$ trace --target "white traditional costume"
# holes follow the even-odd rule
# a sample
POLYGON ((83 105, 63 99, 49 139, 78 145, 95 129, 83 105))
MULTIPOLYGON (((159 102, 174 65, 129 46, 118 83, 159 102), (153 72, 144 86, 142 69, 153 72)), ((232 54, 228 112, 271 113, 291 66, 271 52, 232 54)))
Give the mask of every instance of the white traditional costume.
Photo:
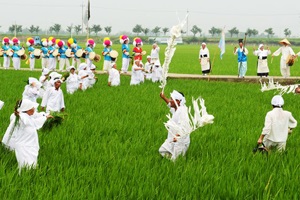
POLYGON ((286 78, 289 77, 290 77, 290 66, 288 66, 287 61, 290 55, 291 56, 295 56, 295 54, 291 47, 289 46, 290 44, 290 42, 286 39, 282 40, 279 43, 283 45, 282 47, 281 47, 272 54, 272 56, 279 56, 281 52, 281 54, 282 54, 280 62, 280 67, 281 75, 286 78))
POLYGON ((272 98, 271 103, 274 106, 276 106, 273 110, 268 112, 265 118, 265 122, 264 127, 262 131, 262 135, 264 135, 263 142, 267 148, 269 148, 273 146, 276 146, 279 151, 285 150, 287 138, 288 138, 288 132, 289 128, 294 128, 297 126, 297 122, 294 118, 290 112, 286 111, 281 108, 283 106, 284 102, 283 98, 279 95, 277 95, 272 98))
POLYGON ((110 86, 119 86, 120 84, 120 75, 119 71, 115 68, 114 67, 115 63, 111 63, 111 69, 109 70, 109 74, 108 81, 110 84, 110 86))
POLYGON ((84 91, 85 90, 89 87, 89 84, 88 73, 86 69, 87 69, 87 64, 85 63, 81 63, 79 66, 79 70, 78 75, 80 79, 81 89, 82 90, 84 91))
POLYGON ((208 48, 206 47, 206 43, 202 43, 202 47, 200 48, 199 55, 200 65, 201 63, 202 74, 205 75, 208 73, 210 73, 210 56, 208 48))
POLYGON ((143 68, 137 65, 141 65, 139 64, 139 60, 135 60, 135 62, 133 66, 132 67, 132 71, 130 85, 137 85, 145 81, 144 80, 143 68))
MULTIPOLYGON (((55 87, 49 87, 46 91, 43 97, 41 105, 42 107, 46 107, 46 112, 52 111, 56 112, 60 112, 61 110, 61 109, 65 108, 64 97, 63 93, 61 89, 61 88, 56 89, 55 87)), ((54 82, 52 84, 54 85, 56 81, 60 81, 62 84, 62 80, 54 78, 54 79, 50 81, 54 82)))
POLYGON ((147 80, 151 80, 152 78, 152 71, 154 62, 152 62, 151 56, 147 56, 147 62, 145 64, 145 70, 144 75, 145 73, 145 77, 147 80))
POLYGON ((272 52, 269 50, 265 50, 263 49, 264 45, 262 44, 260 44, 258 48, 258 50, 254 51, 253 54, 258 57, 257 66, 257 76, 266 76, 266 78, 269 74, 269 71, 267 57, 272 52))
POLYGON ((154 64, 152 68, 152 82, 154 82, 161 81, 162 79, 162 67, 160 65, 159 61, 157 60, 154 64))
POLYGON ((78 90, 80 82, 81 81, 79 77, 75 72, 75 68, 74 66, 70 66, 69 70, 74 69, 74 73, 70 73, 68 77, 65 82, 66 82, 67 93, 72 94, 76 91, 78 90))
POLYGON ((38 104, 33 102, 29 100, 23 99, 21 104, 17 110, 19 113, 19 118, 16 124, 15 123, 16 117, 13 113, 10 118, 11 119, 9 127, 7 129, 2 141, 4 145, 8 147, 10 150, 14 150, 17 158, 19 170, 20 170, 24 167, 31 168, 35 168, 37 164, 37 161, 39 149, 39 144, 37 130, 42 127, 47 118, 44 112, 39 113, 35 111, 33 115, 29 115, 25 112, 33 108, 37 109, 38 104))
POLYGON ((22 96, 23 99, 27 99, 33 101, 31 102, 36 102, 37 98, 41 97, 40 89, 42 85, 36 78, 29 77, 28 81, 28 85, 26 85, 23 93, 22 96))
POLYGON ((151 53, 150 55, 151 59, 151 63, 156 63, 154 62, 159 61, 159 65, 161 65, 159 57, 160 48, 155 42, 152 47, 154 48, 151 49, 151 53))

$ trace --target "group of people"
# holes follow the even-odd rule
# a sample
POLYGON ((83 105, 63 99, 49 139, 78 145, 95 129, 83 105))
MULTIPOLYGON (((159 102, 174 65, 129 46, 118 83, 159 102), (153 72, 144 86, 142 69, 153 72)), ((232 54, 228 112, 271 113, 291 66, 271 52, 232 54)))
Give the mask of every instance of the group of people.
MULTIPOLYGON (((269 74, 269 68, 267 59, 270 54, 272 57, 281 55, 280 66, 280 71, 282 76, 286 78, 290 77, 290 67, 293 63, 295 58, 300 55, 300 52, 296 54, 294 52, 290 45, 292 44, 286 39, 284 39, 279 42, 282 46, 272 54, 269 48, 265 48, 263 43, 259 45, 258 49, 253 49, 253 53, 257 58, 257 76, 263 77, 267 77, 269 74)), ((238 65, 238 78, 244 78, 246 74, 247 70, 247 57, 249 53, 248 49, 245 47, 243 39, 238 39, 239 47, 234 47, 234 55, 237 55, 238 65)), ((206 43, 202 43, 199 53, 199 59, 201 66, 203 76, 210 73, 211 67, 209 51, 207 47, 206 43)))

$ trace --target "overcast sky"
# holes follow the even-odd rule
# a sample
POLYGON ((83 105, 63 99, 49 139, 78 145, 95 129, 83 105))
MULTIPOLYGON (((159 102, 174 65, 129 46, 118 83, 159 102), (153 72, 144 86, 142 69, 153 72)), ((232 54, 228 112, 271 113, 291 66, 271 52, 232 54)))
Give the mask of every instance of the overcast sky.
MULTIPOLYGON (((244 32, 247 28, 256 29, 261 33, 268 28, 272 28, 276 35, 284 37, 283 30, 288 27, 291 31, 293 36, 300 36, 300 4, 299 0, 287 0, 283 1, 271 0, 253 0, 249 1, 233 0, 151 0, 126 0, 128 1, 120 0, 90 0, 91 4, 91 17, 89 23, 90 25, 99 24, 102 28, 106 26, 112 26, 112 33, 119 33, 123 31, 132 32, 132 28, 137 24, 143 25, 141 27, 152 29, 156 26, 169 28, 178 23, 178 18, 182 19, 189 10, 188 31, 195 25, 199 26, 205 34, 208 35, 208 30, 213 26, 220 28, 226 26, 226 30, 237 27, 240 32, 244 32)), ((1 15, 0 26, 0 31, 4 32, 8 31, 8 27, 13 24, 23 25, 23 29, 32 25, 38 25, 42 30, 47 29, 55 23, 61 24, 64 30, 73 23, 75 25, 82 24, 82 4, 86 4, 87 0, 4 0, 0 0, 1 15)))

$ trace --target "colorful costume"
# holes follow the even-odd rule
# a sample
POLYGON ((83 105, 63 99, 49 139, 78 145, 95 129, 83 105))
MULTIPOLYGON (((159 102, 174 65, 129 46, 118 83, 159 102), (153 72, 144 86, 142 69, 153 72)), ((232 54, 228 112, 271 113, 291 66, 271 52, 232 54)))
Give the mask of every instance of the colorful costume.
POLYGON ((124 35, 121 35, 120 38, 120 42, 122 45, 122 65, 121 72, 127 73, 129 65, 130 58, 129 54, 130 50, 129 43, 128 45, 129 41, 129 40, 128 36, 124 35))
POLYGON ((112 47, 112 41, 108 38, 104 38, 103 44, 104 48, 104 51, 103 49, 102 54, 104 57, 103 71, 107 71, 108 72, 111 68, 111 58, 109 53, 112 51, 111 45, 112 47))
POLYGON ((258 50, 254 51, 253 54, 258 57, 257 66, 257 76, 263 77, 262 76, 268 77, 267 76, 269 75, 269 71, 267 57, 272 52, 269 50, 264 50, 263 47, 264 47, 263 44, 260 44, 258 50))

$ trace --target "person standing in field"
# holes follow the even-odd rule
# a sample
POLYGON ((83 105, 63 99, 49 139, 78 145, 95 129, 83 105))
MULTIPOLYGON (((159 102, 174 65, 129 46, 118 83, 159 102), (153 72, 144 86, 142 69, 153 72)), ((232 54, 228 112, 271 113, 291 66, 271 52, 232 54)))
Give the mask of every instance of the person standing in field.
POLYGON ((291 132, 291 129, 295 128, 297 126, 297 122, 292 115, 291 112, 286 111, 282 109, 282 108, 284 104, 284 100, 281 95, 276 95, 272 98, 271 103, 272 107, 273 105, 273 110, 268 112, 265 118, 265 119, 264 127, 261 134, 257 142, 259 144, 265 143, 264 144, 267 149, 270 149, 271 147, 275 147, 280 151, 284 151, 286 147, 286 143, 288 136, 289 132, 291 132))
POLYGON ((160 50, 160 47, 156 44, 158 43, 153 43, 150 56, 151 56, 151 63, 155 63, 158 59, 159 63, 160 64, 159 54, 160 50))
POLYGON ((65 108, 64 100, 64 96, 62 91, 60 87, 62 82, 62 81, 60 78, 56 77, 51 80, 53 83, 54 87, 49 87, 43 96, 41 106, 41 110, 44 111, 46 106, 46 112, 52 111, 57 112, 63 112, 65 108))
POLYGON ((142 52, 143 52, 142 48, 143 44, 142 40, 139 38, 134 38, 133 43, 134 49, 133 47, 133 52, 134 60, 140 60, 140 64, 143 65, 142 60, 142 56, 143 56, 142 52))
POLYGON ((26 44, 28 47, 29 58, 28 58, 29 60, 30 70, 33 70, 35 66, 35 58, 33 52, 36 49, 33 47, 34 43, 34 39, 32 38, 28 38, 26 44))
POLYGON ((21 64, 21 59, 19 55, 18 56, 18 51, 19 51, 24 48, 20 46, 20 40, 16 38, 13 38, 13 44, 12 48, 13 52, 13 56, 12 60, 13 62, 13 66, 15 70, 20 70, 21 64))
POLYGON ((272 58, 274 56, 279 56, 281 52, 282 55, 280 61, 280 67, 281 75, 285 78, 291 77, 290 76, 290 67, 287 63, 288 60, 293 56, 295 56, 295 54, 291 47, 289 46, 291 45, 289 41, 286 39, 284 39, 279 42, 282 46, 272 54, 272 58))
POLYGON ((29 169, 37 167, 37 161, 39 150, 39 144, 37 130, 41 128, 45 122, 47 118, 53 117, 43 112, 39 113, 37 111, 38 104, 27 99, 22 100, 18 100, 16 104, 14 113, 10 116, 10 123, 7 129, 3 138, 2 143, 10 150, 15 151, 16 158, 18 163, 19 173, 20 173, 22 168, 27 168, 29 169))
POLYGON ((104 38, 103 44, 104 48, 102 52, 103 57, 104 55, 103 71, 107 72, 110 70, 111 64, 110 66, 111 62, 111 58, 110 53, 112 50, 111 45, 112 47, 112 41, 107 37, 108 38, 104 38))
POLYGON ((203 42, 201 45, 201 47, 199 53, 199 59, 201 66, 203 76, 204 75, 208 75, 206 74, 210 73, 210 58, 209 49, 207 47, 206 43, 203 42))
POLYGON ((94 52, 94 49, 96 45, 95 41, 92 39, 88 39, 86 45, 87 46, 85 50, 85 52, 86 58, 85 56, 87 67, 86 65, 87 69, 91 69, 90 68, 93 63, 93 59, 92 61, 89 57, 89 54, 92 52, 94 52))
POLYGON ((43 38, 42 41, 41 45, 42 43, 41 53, 43 54, 41 55, 42 59, 41 61, 42 69, 50 67, 49 66, 49 57, 48 50, 49 52, 48 47, 48 43, 46 38, 43 38))
POLYGON ((10 41, 8 37, 4 37, 2 41, 3 47, 2 45, 3 52, 4 50, 3 55, 3 65, 4 69, 8 69, 10 65, 10 59, 9 55, 7 51, 10 50, 10 45, 9 47, 10 41))
MULTIPOLYGON (((190 144, 190 138, 189 134, 185 136, 179 137, 181 136, 177 134, 173 135, 169 130, 167 138, 164 143, 163 143, 159 149, 159 153, 164 157, 166 157, 174 161, 178 158, 178 156, 182 155, 184 156, 188 149, 190 144)), ((176 124, 180 126, 180 124, 184 122, 183 120, 187 120, 189 119, 188 114, 188 109, 186 105, 185 104, 186 101, 183 93, 182 93, 175 90, 170 94, 171 98, 169 99, 162 93, 160 93, 160 97, 164 100, 170 109, 172 116, 169 120, 176 124)))
POLYGON ((117 66, 115 62, 111 63, 111 69, 109 70, 108 85, 109 86, 119 86, 120 84, 120 73, 117 69, 117 66))
POLYGON ((244 78, 246 74, 247 70, 247 59, 248 51, 246 47, 244 47, 243 40, 244 39, 239 39, 239 46, 237 49, 235 46, 234 51, 234 55, 238 55, 238 77, 240 78, 244 78))
POLYGON ((122 64, 121 73, 126 73, 128 72, 130 57, 130 52, 129 39, 127 35, 121 35, 120 38, 120 42, 122 45, 122 64))
POLYGON ((53 55, 54 52, 56 48, 55 46, 56 44, 56 39, 53 37, 49 37, 48 42, 48 50, 49 54, 48 63, 48 69, 52 71, 55 71, 56 69, 57 59, 56 61, 56 56, 53 55))
POLYGON ((269 69, 268 65, 267 56, 271 54, 271 52, 269 48, 268 47, 266 51, 264 48, 264 45, 262 44, 260 44, 257 50, 254 50, 253 54, 258 57, 257 66, 257 76, 264 77, 262 76, 267 77, 269 74, 269 69))

